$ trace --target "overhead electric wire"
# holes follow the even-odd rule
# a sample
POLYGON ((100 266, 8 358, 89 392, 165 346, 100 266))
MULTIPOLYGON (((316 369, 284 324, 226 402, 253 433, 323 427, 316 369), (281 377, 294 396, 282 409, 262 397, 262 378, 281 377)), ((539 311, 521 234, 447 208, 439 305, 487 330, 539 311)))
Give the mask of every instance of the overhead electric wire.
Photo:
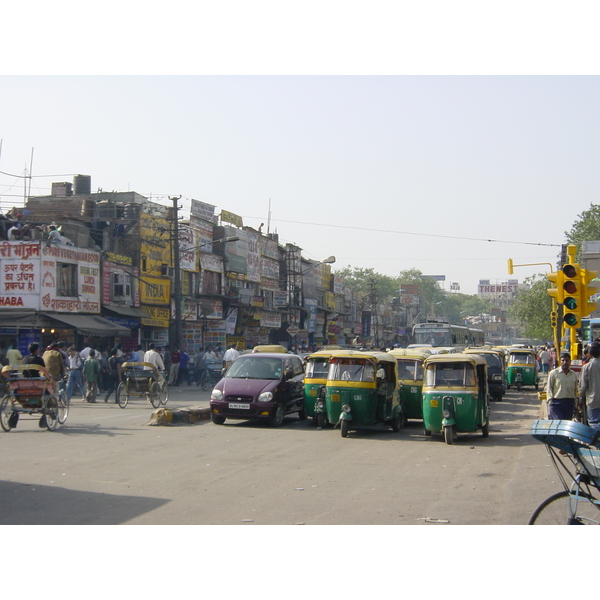
MULTIPOLYGON (((474 241, 480 241, 498 243, 519 244, 526 245, 562 247, 558 244, 531 242, 514 241, 491 239, 466 237, 438 234, 432 234, 390 230, 370 228, 354 226, 329 224, 330 223, 313 223, 280 219, 272 219, 272 221, 299 224, 313 226, 330 227, 344 229, 350 229, 375 232, 380 233, 389 233, 405 235, 410 235, 452 239, 474 241)), ((261 220, 261 218, 250 216, 243 216, 243 218, 248 218, 261 220)))

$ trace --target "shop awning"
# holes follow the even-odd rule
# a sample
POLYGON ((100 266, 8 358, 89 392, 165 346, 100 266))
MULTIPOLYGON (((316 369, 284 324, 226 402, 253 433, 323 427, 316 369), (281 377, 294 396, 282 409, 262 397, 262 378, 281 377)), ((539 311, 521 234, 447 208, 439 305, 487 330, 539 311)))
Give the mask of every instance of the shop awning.
POLYGON ((116 336, 118 337, 130 335, 130 329, 112 322, 98 315, 91 315, 52 313, 45 313, 44 316, 74 328, 82 335, 90 335, 102 337, 107 337, 116 336))
POLYGON ((112 307, 104 306, 103 309, 107 313, 111 315, 124 317, 127 318, 146 318, 147 314, 142 311, 138 308, 132 307, 112 307))
POLYGON ((25 309, 21 310, 17 309, 5 309, 0 311, 0 327, 32 327, 30 328, 44 327, 49 325, 50 321, 41 314, 36 309, 25 309))

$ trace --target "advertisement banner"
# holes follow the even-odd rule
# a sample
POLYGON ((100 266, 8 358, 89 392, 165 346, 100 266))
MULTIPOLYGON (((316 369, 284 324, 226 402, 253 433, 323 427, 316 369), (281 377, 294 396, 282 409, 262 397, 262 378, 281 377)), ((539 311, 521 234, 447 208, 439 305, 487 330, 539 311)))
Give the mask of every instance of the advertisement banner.
POLYGON ((100 267, 100 253, 85 249, 62 245, 43 246, 41 266, 41 310, 50 310, 58 312, 69 312, 100 313, 101 284, 100 267))
POLYGON ((170 279, 166 278, 151 277, 146 275, 143 275, 140 281, 140 300, 142 304, 159 305, 170 305, 170 287, 171 283, 170 279))
POLYGON ((40 299, 40 242, 3 242, 0 246, 0 308, 30 308, 39 309, 40 299))

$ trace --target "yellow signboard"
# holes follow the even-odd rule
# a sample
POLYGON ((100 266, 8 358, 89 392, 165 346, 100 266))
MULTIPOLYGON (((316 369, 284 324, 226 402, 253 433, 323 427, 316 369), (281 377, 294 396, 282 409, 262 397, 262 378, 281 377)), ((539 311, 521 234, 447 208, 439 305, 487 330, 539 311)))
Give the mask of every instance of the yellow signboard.
POLYGON ((167 278, 163 278, 144 276, 140 280, 140 301, 142 304, 161 305, 170 305, 171 289, 170 291, 171 280, 167 278))
POLYGON ((142 325, 149 326, 163 327, 167 328, 169 327, 170 313, 170 309, 166 307, 150 306, 140 305, 140 310, 148 316, 141 319, 142 325))
POLYGON ((171 265, 170 224, 166 219, 158 217, 142 212, 140 215, 140 250, 143 261, 144 272, 160 275, 161 271, 162 265, 171 265))

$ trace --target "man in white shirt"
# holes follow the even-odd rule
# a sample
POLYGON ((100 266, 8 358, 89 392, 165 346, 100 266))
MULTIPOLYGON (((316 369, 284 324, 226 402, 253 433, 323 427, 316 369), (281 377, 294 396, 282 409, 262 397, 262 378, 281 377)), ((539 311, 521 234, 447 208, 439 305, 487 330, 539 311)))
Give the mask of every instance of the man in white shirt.
POLYGON ((155 366, 161 372, 165 370, 164 363, 161 356, 155 349, 155 345, 150 342, 148 351, 144 355, 143 361, 151 364, 155 366))
POLYGON ((225 368, 229 368, 229 367, 240 355, 236 348, 236 344, 231 344, 229 348, 226 351, 223 356, 223 364, 225 368))

